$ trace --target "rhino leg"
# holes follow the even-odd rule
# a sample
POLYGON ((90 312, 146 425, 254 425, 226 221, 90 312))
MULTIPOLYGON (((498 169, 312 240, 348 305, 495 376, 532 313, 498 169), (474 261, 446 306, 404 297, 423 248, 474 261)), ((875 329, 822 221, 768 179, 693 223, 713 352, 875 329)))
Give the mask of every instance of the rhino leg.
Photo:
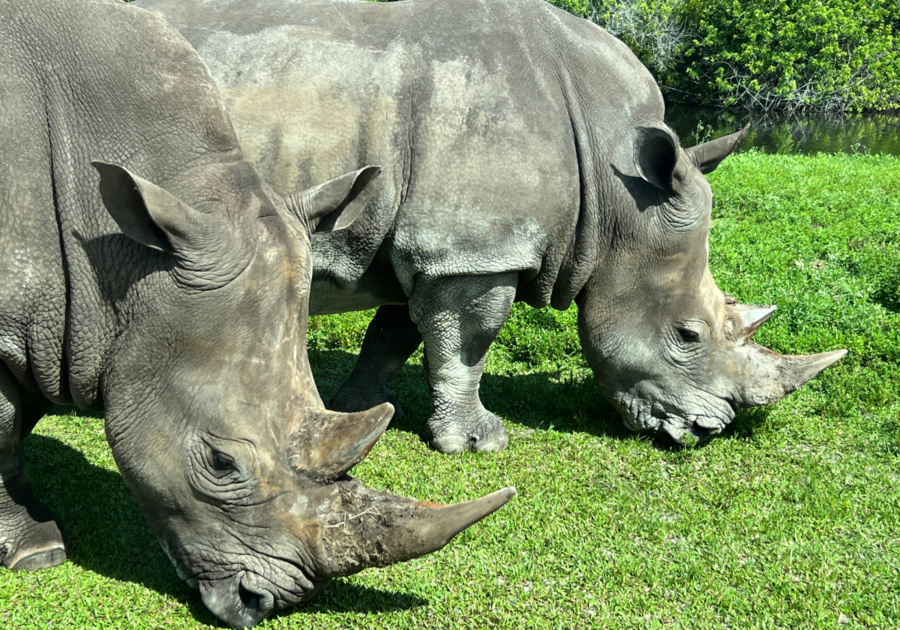
POLYGON ((508 437, 499 418, 484 408, 479 397, 479 386, 487 351, 509 314, 516 293, 517 272, 487 276, 464 276, 418 279, 410 301, 410 313, 417 323, 424 342, 425 366, 435 409, 427 424, 427 431, 431 445, 440 452, 453 453, 466 450, 481 451, 499 451, 507 447, 508 437))
POLYGON ((0 363, 0 561, 7 569, 22 570, 35 570, 59 565, 65 561, 66 553, 60 525, 52 513, 33 496, 29 485, 24 451, 20 442, 35 424, 37 417, 46 410, 47 403, 36 403, 35 407, 24 411, 26 397, 6 366, 0 363))
POLYGON ((408 305, 386 305, 379 308, 368 328, 355 369, 333 398, 330 405, 331 409, 346 412, 364 411, 389 401, 396 409, 392 420, 399 420, 404 413, 395 398, 387 389, 387 383, 400 369, 422 342, 422 337, 416 325, 411 321, 408 305))

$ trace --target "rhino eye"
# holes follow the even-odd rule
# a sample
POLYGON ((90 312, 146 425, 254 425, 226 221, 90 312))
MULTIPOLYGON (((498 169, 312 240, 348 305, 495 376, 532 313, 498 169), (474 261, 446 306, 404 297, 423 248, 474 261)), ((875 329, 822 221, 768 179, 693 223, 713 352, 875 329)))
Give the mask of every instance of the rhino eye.
POLYGON ((211 499, 217 504, 236 503, 247 500, 258 490, 259 483, 254 468, 253 450, 248 443, 237 439, 221 438, 210 434, 200 436, 192 442, 188 453, 189 463, 186 473, 188 481, 193 490, 211 499), (229 451, 221 450, 226 447, 229 451))
POLYGON ((700 334, 696 331, 685 328, 678 327, 677 330, 679 334, 682 341, 686 343, 699 343, 701 340, 700 334))
POLYGON ((223 472, 231 471, 235 469, 235 463, 232 457, 220 451, 213 451, 212 458, 213 467, 216 471, 223 472))

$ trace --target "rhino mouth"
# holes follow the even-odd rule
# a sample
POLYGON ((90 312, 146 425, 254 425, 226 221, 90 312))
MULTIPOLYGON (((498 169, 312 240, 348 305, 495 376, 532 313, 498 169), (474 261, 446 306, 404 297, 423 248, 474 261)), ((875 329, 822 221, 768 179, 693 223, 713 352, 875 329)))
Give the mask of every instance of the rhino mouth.
POLYGON ((660 432, 676 443, 683 446, 690 446, 704 442, 721 433, 729 423, 723 419, 704 417, 684 418, 668 416, 663 422, 660 432))
POLYGON ((284 598, 284 594, 273 592, 271 585, 268 587, 260 582, 266 581, 251 572, 241 572, 230 577, 200 582, 201 599, 210 611, 233 628, 247 628, 255 626, 277 609, 293 605, 305 598, 302 593, 284 598))
POLYGON ((652 402, 637 396, 623 396, 613 399, 613 405, 623 417, 626 427, 635 432, 649 433, 655 436, 660 436, 682 446, 693 446, 706 441, 722 433, 735 417, 738 406, 735 400, 716 398, 705 402, 703 413, 685 413, 677 409, 674 405, 668 406, 661 402, 652 402))

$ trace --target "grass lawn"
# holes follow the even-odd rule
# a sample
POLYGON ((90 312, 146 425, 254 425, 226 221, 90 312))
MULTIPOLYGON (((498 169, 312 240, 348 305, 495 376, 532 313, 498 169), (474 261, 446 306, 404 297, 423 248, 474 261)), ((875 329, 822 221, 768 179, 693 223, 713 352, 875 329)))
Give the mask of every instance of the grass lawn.
MULTIPOLYGON (((880 156, 790 157, 748 153, 731 157, 710 178, 716 198, 711 243, 713 272, 720 286, 745 302, 779 305, 779 310, 757 335, 758 341, 787 354, 849 348, 850 356, 773 408, 741 413, 729 434, 693 451, 668 448, 626 431, 593 382, 579 350, 574 309, 564 313, 517 306, 490 353, 481 392, 486 405, 503 418, 511 436, 509 451, 498 454, 443 456, 430 451, 417 435, 431 408, 418 354, 394 384, 407 413, 355 471, 370 486, 440 502, 466 500, 511 484, 520 492, 510 505, 458 537, 445 550, 416 561, 335 581, 312 602, 264 622, 264 628, 691 628, 896 628, 900 619, 900 159, 880 156)), ((117 473, 98 417, 77 412, 45 418, 27 443, 35 492, 64 519, 70 539, 70 562, 34 575, 0 571, 0 627, 195 628, 217 625, 196 594, 178 579, 117 473)), ((311 356, 320 388, 326 400, 351 369, 370 313, 316 318, 310 329, 311 356)))

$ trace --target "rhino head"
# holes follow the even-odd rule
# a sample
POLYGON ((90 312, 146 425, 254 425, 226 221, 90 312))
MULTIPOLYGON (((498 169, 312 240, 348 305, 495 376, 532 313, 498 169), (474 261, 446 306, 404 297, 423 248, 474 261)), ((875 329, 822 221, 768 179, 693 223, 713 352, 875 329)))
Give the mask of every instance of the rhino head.
POLYGON ((607 255, 600 260, 577 301, 579 306, 579 331, 585 355, 602 388, 632 430, 663 434, 682 444, 705 440, 721 432, 733 419, 738 408, 772 403, 793 391, 847 353, 843 350, 808 356, 783 356, 752 342, 753 333, 772 315, 776 307, 739 304, 716 286, 708 267, 708 248, 712 195, 704 174, 713 171, 745 135, 748 129, 683 151, 672 131, 662 125, 638 129, 634 147, 634 176, 618 173, 628 200, 616 215, 607 255))
POLYGON ((268 195, 252 169, 238 175, 242 211, 231 213, 232 219, 194 209, 165 190, 117 166, 94 163, 101 174, 101 190, 105 205, 128 237, 159 252, 161 273, 152 273, 130 290, 144 297, 117 341, 114 363, 105 376, 108 439, 124 477, 180 576, 199 590, 205 605, 232 627, 251 627, 275 610, 306 599, 331 578, 414 558, 443 547, 453 536, 505 504, 515 492, 510 487, 472 502, 450 506, 413 500, 367 488, 347 475, 380 438, 394 412, 389 403, 357 414, 326 411, 313 382, 305 341, 310 273, 309 227, 348 224, 347 216, 358 212, 372 168, 340 178, 301 195, 302 220, 288 213, 284 203, 268 195))

